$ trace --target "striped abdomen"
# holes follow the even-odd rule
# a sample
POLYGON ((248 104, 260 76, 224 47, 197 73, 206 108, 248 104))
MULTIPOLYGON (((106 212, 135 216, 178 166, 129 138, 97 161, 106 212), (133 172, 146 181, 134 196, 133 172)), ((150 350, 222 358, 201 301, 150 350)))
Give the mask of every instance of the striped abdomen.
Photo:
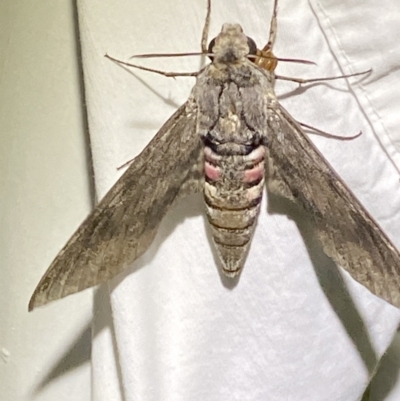
POLYGON ((231 278, 238 274, 243 266, 249 247, 260 207, 264 184, 264 162, 266 150, 264 146, 259 144, 239 144, 232 142, 216 143, 208 137, 205 143, 205 183, 204 194, 208 219, 211 227, 213 239, 220 257, 223 263, 223 272, 231 278))

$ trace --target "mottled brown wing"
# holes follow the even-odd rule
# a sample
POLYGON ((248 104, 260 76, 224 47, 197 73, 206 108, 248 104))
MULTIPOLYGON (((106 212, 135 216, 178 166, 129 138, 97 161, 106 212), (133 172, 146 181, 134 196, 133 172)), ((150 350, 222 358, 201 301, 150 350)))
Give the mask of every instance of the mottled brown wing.
POLYGON ((269 127, 271 131, 268 144, 269 152, 269 177, 268 188, 272 192, 297 202, 312 216, 325 253, 350 273, 353 278, 366 287, 373 293, 397 307, 400 307, 400 254, 385 234, 302 131, 299 125, 281 106, 269 109, 269 127))
POLYGON ((196 132, 197 108, 193 100, 189 99, 164 125, 143 151, 134 160, 128 169, 100 202, 75 233, 58 255, 44 275, 33 294, 29 304, 29 310, 52 301, 80 291, 111 279, 145 252, 153 240, 160 222, 170 207, 177 199, 189 194, 201 191, 203 177, 202 168, 202 144, 196 132))

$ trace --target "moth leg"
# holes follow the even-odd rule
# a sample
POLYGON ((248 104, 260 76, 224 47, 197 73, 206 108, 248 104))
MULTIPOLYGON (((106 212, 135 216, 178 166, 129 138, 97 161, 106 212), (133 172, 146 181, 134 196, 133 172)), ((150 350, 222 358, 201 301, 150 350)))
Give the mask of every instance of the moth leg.
POLYGON ((210 22, 211 8, 211 0, 207 0, 207 12, 205 22, 202 33, 201 46, 201 52, 205 54, 208 52, 208 39, 210 22))
POLYGON ((271 19, 269 37, 267 44, 261 50, 257 49, 256 58, 254 62, 256 65, 268 71, 273 72, 277 65, 278 61, 272 51, 275 42, 277 30, 277 18, 278 0, 274 0, 274 6, 273 11, 271 19))
POLYGON ((117 167, 117 170, 120 170, 129 165, 136 159, 134 158, 132 158, 121 165, 117 167))
POLYGON ((268 43, 266 45, 263 50, 270 49, 272 50, 275 42, 277 30, 277 16, 278 4, 278 0, 275 0, 274 3, 273 13, 271 19, 269 37, 268 43))
POLYGON ((298 124, 313 131, 311 134, 314 134, 332 139, 343 140, 343 141, 356 139, 357 138, 362 135, 362 131, 354 135, 350 136, 344 136, 332 134, 325 131, 319 129, 315 127, 301 122, 297 120, 296 120, 298 124))
POLYGON ((186 72, 188 73, 180 72, 167 72, 159 70, 149 68, 125 62, 114 58, 106 54, 105 57, 121 65, 123 65, 146 71, 152 72, 155 73, 168 77, 188 76, 192 77, 196 77, 199 73, 199 71, 193 72, 186 72))
POLYGON ((275 75, 275 79, 277 79, 294 82, 299 84, 300 85, 312 83, 316 82, 329 81, 340 79, 348 78, 368 74, 373 70, 371 69, 368 70, 356 73, 337 76, 329 77, 317 78, 309 79, 305 79, 289 77, 279 75, 275 75))
MULTIPOLYGON (((317 78, 309 79, 305 79, 297 78, 275 75, 275 79, 290 81, 298 83, 299 85, 312 83, 317 82, 329 81, 353 77, 363 75, 370 73, 373 70, 371 69, 365 71, 356 73, 332 77, 317 78)), ((297 121, 298 124, 315 132, 312 133, 322 136, 333 139, 342 140, 352 140, 358 138, 362 133, 361 131, 355 135, 349 136, 341 136, 332 134, 324 131, 317 128, 301 122, 297 121)))

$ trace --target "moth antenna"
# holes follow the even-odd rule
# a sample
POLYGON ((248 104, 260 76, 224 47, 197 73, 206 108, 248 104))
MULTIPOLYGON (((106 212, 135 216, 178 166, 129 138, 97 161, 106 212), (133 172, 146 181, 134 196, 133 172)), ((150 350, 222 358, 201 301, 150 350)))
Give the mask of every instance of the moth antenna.
POLYGON ((203 54, 207 53, 207 46, 209 31, 211 12, 211 0, 207 0, 207 10, 205 22, 202 33, 201 46, 201 53, 203 54))
POLYGON ((121 60, 116 59, 112 57, 107 54, 106 53, 104 57, 105 57, 121 65, 123 65, 131 67, 138 69, 155 73, 168 77, 173 77, 173 78, 181 76, 194 77, 195 77, 202 71, 190 72, 167 72, 160 70, 158 70, 141 66, 125 62, 121 60))
MULTIPOLYGON (((200 56, 204 55, 208 56, 210 54, 206 51, 205 53, 201 52, 197 52, 177 53, 158 53, 140 54, 131 56, 129 59, 136 58, 152 58, 173 57, 177 57, 196 56, 200 56)), ((211 56, 213 55, 212 53, 211 56)))
POLYGON ((132 55, 134 56, 129 57, 129 60, 133 58, 148 58, 167 57, 181 57, 202 56, 207 56, 208 54, 206 51, 205 53, 199 52, 189 52, 187 53, 157 53, 137 54, 132 55))

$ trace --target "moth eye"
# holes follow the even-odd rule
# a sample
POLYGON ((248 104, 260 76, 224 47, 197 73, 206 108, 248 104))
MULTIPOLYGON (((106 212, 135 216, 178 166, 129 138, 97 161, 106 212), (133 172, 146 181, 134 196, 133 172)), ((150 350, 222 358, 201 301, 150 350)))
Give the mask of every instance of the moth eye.
POLYGON ((257 47, 255 42, 252 38, 248 37, 247 38, 247 42, 249 49, 249 55, 256 55, 257 53, 257 47))
MULTIPOLYGON (((213 51, 212 51, 215 44, 215 38, 211 40, 208 47, 208 53, 213 53, 213 51)), ((207 56, 209 57, 212 62, 213 60, 213 56, 207 56)))

